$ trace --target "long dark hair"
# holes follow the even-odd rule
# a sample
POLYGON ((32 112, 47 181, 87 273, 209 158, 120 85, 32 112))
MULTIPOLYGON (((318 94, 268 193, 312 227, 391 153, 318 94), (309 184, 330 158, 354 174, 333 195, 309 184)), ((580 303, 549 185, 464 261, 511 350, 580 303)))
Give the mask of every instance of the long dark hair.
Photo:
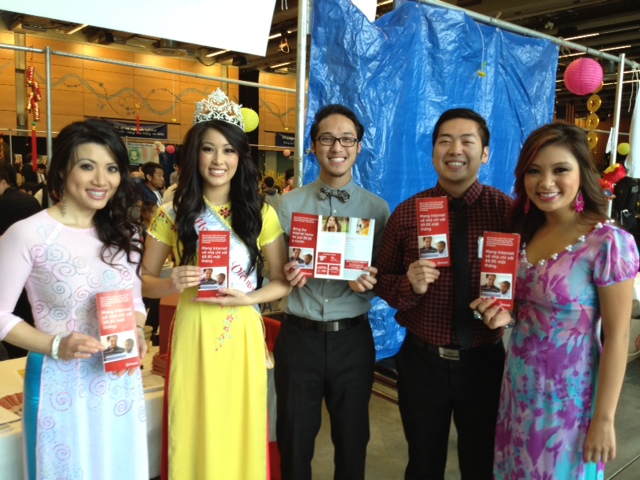
POLYGON ((121 179, 117 190, 106 206, 95 213, 93 222, 103 246, 100 253, 101 260, 113 266, 113 259, 119 252, 124 252, 129 262, 137 265, 138 276, 140 271, 140 259, 136 260, 131 256, 134 252, 142 256, 142 248, 138 234, 140 230, 139 224, 129 215, 129 209, 137 200, 137 191, 129 173, 129 160, 125 144, 112 126, 106 122, 95 118, 83 121, 75 122, 63 128, 54 141, 52 156, 47 179, 47 189, 52 198, 59 202, 63 194, 69 172, 75 164, 77 148, 82 144, 93 143, 103 146, 110 152, 118 167, 121 179), (109 261, 106 256, 107 252, 113 253, 109 261))
POLYGON ((561 122, 541 126, 529 136, 523 145, 515 172, 515 191, 516 197, 513 204, 511 215, 511 222, 513 231, 520 233, 524 242, 529 242, 533 237, 535 233, 546 221, 544 213, 535 206, 533 202, 529 201, 529 212, 525 214, 525 205, 527 198, 524 183, 524 177, 530 165, 542 148, 552 145, 566 148, 578 161, 580 176, 580 190, 583 196, 585 205, 581 215, 585 220, 602 221, 608 217, 605 198, 598 181, 599 177, 588 144, 586 134, 577 126, 561 122))
POLYGON ((232 213, 231 222, 233 230, 249 250, 250 258, 250 272, 257 268, 261 271, 262 257, 257 244, 257 239, 262 229, 262 211, 263 201, 258 190, 256 180, 259 173, 252 159, 248 137, 239 127, 220 120, 211 120, 195 124, 186 134, 179 162, 180 174, 173 204, 176 215, 176 223, 181 251, 181 265, 190 264, 196 256, 198 235, 194 226, 197 218, 205 208, 203 193, 203 180, 198 167, 199 155, 205 133, 209 129, 214 129, 223 135, 238 154, 239 160, 236 172, 231 180, 230 197, 232 213))

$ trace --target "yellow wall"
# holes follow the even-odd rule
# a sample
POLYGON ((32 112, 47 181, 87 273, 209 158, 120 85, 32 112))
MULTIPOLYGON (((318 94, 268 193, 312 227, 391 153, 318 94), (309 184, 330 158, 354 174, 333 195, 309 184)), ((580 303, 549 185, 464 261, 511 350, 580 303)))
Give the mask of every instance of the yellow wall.
MULTIPOLYGON (((116 118, 134 121, 138 112, 142 122, 159 122, 168 124, 168 143, 180 143, 191 125, 196 103, 217 87, 226 91, 232 100, 239 101, 238 85, 143 69, 52 55, 51 60, 51 101, 53 113, 53 131, 57 132, 71 122, 90 117, 116 118)), ((201 75, 239 79, 238 67, 221 65, 205 66, 191 58, 175 58, 127 51, 100 45, 89 45, 27 36, 25 45, 41 49, 49 46, 51 50, 153 66, 201 75)), ((275 144, 275 135, 263 132, 267 130, 282 132, 287 131, 293 132, 295 127, 295 94, 260 89, 260 143, 275 144)), ((24 79, 19 71, 16 76, 16 56, 25 54, 0 48, 0 128, 17 129, 17 118, 22 103, 17 97, 16 82, 24 79)), ((45 72, 44 55, 26 53, 26 64, 36 68, 36 78, 44 97, 45 72)), ((295 78, 265 74, 259 81, 295 89, 295 78)), ((41 119, 37 130, 45 130, 46 102, 44 98, 39 104, 41 119)), ((0 32, 0 43, 12 45, 15 41, 12 33, 0 32)), ((30 115, 26 125, 30 126, 32 119, 30 115)))
MULTIPOLYGON (((294 135, 296 130, 296 111, 297 99, 295 93, 291 93, 264 89, 260 90, 259 112, 260 116, 259 131, 259 143, 262 145, 275 145, 275 132, 294 135)), ((286 76, 261 72, 258 83, 292 89, 296 89, 296 78, 292 76, 286 76)), ((263 150, 276 150, 264 146, 263 150)))

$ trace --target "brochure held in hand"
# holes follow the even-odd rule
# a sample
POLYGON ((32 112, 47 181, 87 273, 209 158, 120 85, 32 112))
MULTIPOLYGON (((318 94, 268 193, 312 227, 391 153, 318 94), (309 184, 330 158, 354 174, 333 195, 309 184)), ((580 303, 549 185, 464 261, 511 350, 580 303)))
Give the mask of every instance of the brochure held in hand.
POLYGON ((416 204, 419 258, 431 260, 438 266, 450 266, 449 237, 449 219, 448 202, 447 197, 429 197, 427 198, 417 198, 416 204))
POLYGON ((291 232, 289 242, 289 261, 296 261, 305 277, 341 280, 355 280, 363 274, 363 269, 371 266, 371 262, 375 227, 375 219, 351 217, 326 216, 300 213, 292 213, 291 232))
POLYGON ((119 291, 102 292, 97 294, 96 302, 100 331, 100 340, 107 348, 103 351, 104 367, 106 372, 119 371, 139 367, 141 363, 138 347, 138 340, 133 295, 133 290, 117 290, 119 291))
POLYGON ((198 288, 198 297, 216 297, 221 295, 219 289, 228 287, 229 271, 230 237, 230 232, 226 231, 210 231, 204 230, 199 232, 199 263, 201 279, 198 288))
POLYGON ((485 232, 482 249, 482 257, 479 294, 482 297, 496 298, 503 308, 507 310, 513 310, 515 285, 519 258, 520 240, 520 235, 516 234, 492 232, 485 232))

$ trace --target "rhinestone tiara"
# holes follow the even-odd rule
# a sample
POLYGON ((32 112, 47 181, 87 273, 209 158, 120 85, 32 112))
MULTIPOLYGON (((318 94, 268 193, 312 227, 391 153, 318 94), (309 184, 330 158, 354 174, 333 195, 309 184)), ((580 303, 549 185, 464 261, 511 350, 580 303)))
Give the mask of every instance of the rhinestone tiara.
POLYGON ((196 102, 196 110, 194 116, 193 124, 211 120, 221 120, 237 126, 244 131, 244 122, 241 110, 241 106, 229 100, 228 96, 218 88, 200 102, 196 102))

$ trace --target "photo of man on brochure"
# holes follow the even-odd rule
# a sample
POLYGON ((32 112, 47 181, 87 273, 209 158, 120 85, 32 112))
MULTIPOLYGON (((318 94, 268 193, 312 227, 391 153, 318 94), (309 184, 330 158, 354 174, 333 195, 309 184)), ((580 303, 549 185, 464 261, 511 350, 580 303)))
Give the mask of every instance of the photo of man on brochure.
POLYGON ((225 287, 226 277, 225 269, 216 269, 209 267, 201 269, 201 277, 200 284, 198 288, 200 290, 217 290, 222 287, 225 287))
POLYGON ((448 254, 446 235, 431 235, 429 236, 423 236, 419 237, 419 246, 420 244, 419 253, 420 257, 425 259, 446 257, 448 254))
POLYGON ((506 274, 498 274, 483 272, 481 274, 481 280, 480 295, 483 297, 490 297, 508 299, 512 299, 512 292, 511 287, 513 283, 512 280, 512 275, 506 274))
POLYGON ((108 363, 120 360, 137 356, 138 354, 134 339, 137 334, 135 331, 122 331, 117 334, 111 334, 100 337, 100 341, 107 347, 103 352, 104 363, 108 363))

